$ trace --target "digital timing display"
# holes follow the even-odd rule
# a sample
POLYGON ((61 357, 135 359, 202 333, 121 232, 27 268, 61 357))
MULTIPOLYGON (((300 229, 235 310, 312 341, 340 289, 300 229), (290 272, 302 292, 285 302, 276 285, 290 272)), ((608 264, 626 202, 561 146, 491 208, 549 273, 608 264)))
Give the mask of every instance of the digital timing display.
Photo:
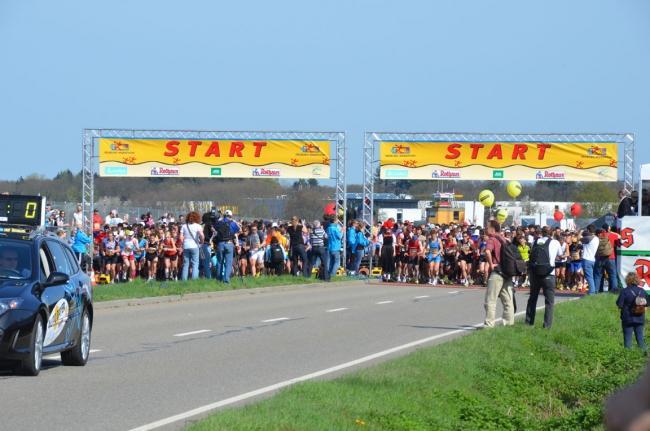
POLYGON ((45 219, 45 197, 39 196, 9 195, 0 195, 0 224, 24 225, 35 226, 35 227, 44 225, 45 219))

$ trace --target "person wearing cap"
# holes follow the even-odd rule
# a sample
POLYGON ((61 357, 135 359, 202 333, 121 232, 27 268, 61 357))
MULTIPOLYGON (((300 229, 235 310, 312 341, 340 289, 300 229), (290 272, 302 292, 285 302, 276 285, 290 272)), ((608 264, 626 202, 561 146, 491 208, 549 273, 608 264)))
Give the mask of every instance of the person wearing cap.
POLYGON ((225 283, 229 283, 233 267, 232 262, 234 255, 234 245, 233 241, 240 230, 239 226, 232 218, 232 211, 228 209, 224 213, 224 218, 216 223, 215 230, 217 234, 215 238, 216 245, 217 271, 216 279, 225 283))

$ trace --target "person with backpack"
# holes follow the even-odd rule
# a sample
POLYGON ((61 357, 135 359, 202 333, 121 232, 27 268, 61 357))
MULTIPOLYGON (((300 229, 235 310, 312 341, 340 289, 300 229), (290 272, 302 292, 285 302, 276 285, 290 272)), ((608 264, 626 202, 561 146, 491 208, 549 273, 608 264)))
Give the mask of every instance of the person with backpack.
POLYGON ((605 224, 602 229, 597 230, 596 234, 599 240, 596 256, 596 260, 594 272, 594 280, 596 292, 605 292, 609 291, 614 292, 618 292, 618 284, 616 262, 616 247, 619 241, 619 235, 610 231, 609 225, 605 224), (607 272, 608 286, 606 290, 604 276, 607 272))
POLYGON ((240 229, 236 222, 232 221, 232 211, 226 210, 222 219, 216 223, 215 227, 216 235, 214 239, 217 259, 217 280, 221 281, 227 284, 230 282, 230 278, 233 268, 232 263, 234 255, 234 241, 240 229))
POLYGON ((266 249, 266 257, 267 267, 269 271, 276 275, 282 275, 287 259, 286 253, 279 240, 276 236, 272 236, 269 245, 266 249))
POLYGON ((525 322, 529 325, 534 325, 538 297, 541 289, 545 298, 544 328, 550 328, 553 320, 553 314, 555 290, 556 286, 555 273, 555 265, 556 261, 562 254, 562 248, 560 242, 551 238, 551 232, 549 226, 544 226, 541 231, 541 237, 536 240, 530 253, 529 265, 530 289, 530 294, 527 305, 525 322))
POLYGON ((645 313, 647 305, 647 295, 644 289, 640 287, 640 279, 638 275, 635 271, 630 271, 625 279, 627 287, 621 290, 616 303, 620 310, 620 316, 624 338, 624 347, 628 349, 632 348, 632 335, 635 335, 638 346, 647 354, 647 348, 644 339, 644 331, 645 313))
MULTIPOLYGON (((509 244, 506 239, 502 236, 500 224, 495 220, 490 220, 487 227, 487 233, 486 258, 491 271, 490 275, 487 282, 487 288, 485 298, 485 305, 486 314, 484 326, 488 328, 496 327, 496 304, 497 298, 500 299, 503 306, 503 317, 504 325, 509 326, 514 325, 514 305, 512 283, 512 275, 504 274, 504 268, 500 264, 507 263, 510 270, 513 264, 511 257, 508 262, 502 261, 502 249, 509 244)), ((509 249, 509 257, 513 249, 509 249)))

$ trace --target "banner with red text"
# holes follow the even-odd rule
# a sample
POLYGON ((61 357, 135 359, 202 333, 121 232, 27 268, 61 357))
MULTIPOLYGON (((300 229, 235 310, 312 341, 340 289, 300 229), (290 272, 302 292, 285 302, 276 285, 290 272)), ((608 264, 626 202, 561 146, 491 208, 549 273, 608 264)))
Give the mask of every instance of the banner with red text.
POLYGON ((567 142, 557 143, 535 142, 413 142, 381 141, 380 146, 380 179, 427 179, 531 181, 549 180, 556 181, 617 181, 617 143, 603 143, 567 142))
POLYGON ((650 217, 644 216, 627 216, 620 219, 620 235, 621 233, 620 247, 618 251, 618 272, 621 284, 625 284, 625 276, 632 271, 636 271, 641 280, 643 286, 646 290, 650 290, 650 217))
POLYGON ((99 143, 99 176, 110 177, 209 177, 232 178, 321 178, 326 179, 330 177, 330 141, 298 140, 182 140, 160 139, 122 139, 100 138, 99 143))

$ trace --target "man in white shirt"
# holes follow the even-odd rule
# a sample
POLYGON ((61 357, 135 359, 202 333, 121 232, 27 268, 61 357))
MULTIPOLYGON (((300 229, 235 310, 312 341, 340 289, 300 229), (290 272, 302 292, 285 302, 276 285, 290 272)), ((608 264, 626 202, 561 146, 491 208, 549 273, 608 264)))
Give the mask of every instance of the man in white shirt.
POLYGON ((81 205, 77 205, 76 210, 73 214, 73 226, 79 229, 83 229, 83 223, 84 217, 81 205))
POLYGON ((529 270, 530 282, 530 294, 526 311, 526 323, 532 326, 534 323, 538 298, 540 290, 542 290, 545 298, 544 328, 550 328, 553 320, 553 312, 556 281, 555 276, 555 264, 557 257, 562 256, 561 245, 558 240, 550 238, 551 230, 547 225, 541 229, 541 237, 537 239, 530 253, 530 266, 529 270))
POLYGON ((583 246, 583 265, 585 278, 589 287, 589 295, 597 294, 597 288, 595 283, 594 272, 597 251, 599 243, 599 239, 595 234, 595 225, 588 225, 586 234, 583 234, 582 242, 583 246))

